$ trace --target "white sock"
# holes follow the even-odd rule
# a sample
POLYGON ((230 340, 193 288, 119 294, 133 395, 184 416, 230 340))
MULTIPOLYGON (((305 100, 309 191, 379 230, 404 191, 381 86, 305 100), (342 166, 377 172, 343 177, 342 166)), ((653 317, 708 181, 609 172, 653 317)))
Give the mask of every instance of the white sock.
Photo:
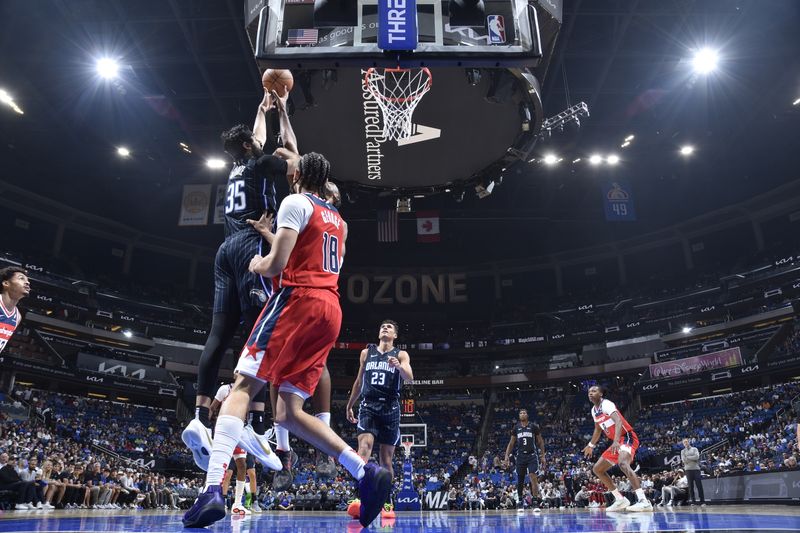
POLYGON ((355 451, 350 448, 347 448, 339 455, 338 460, 357 480, 361 480, 364 476, 364 468, 366 463, 363 460, 355 451))
POLYGON ((247 484, 245 481, 241 481, 237 480, 236 483, 234 501, 234 506, 241 505, 244 491, 247 484))
POLYGON ((209 466, 207 474, 205 488, 216 485, 221 485, 227 467, 232 459, 233 451, 239 442, 244 426, 244 422, 240 419, 236 417, 228 415, 223 415, 218 417, 215 429, 212 451, 209 461, 209 466))
POLYGON ((329 412, 321 412, 316 414, 315 413, 315 417, 319 419, 325 423, 329 428, 330 426, 331 413, 329 412))
POLYGON ((274 425, 277 443, 277 450, 287 451, 287 452, 291 450, 291 446, 289 440, 289 431, 285 428, 276 423, 274 425))
POLYGON ((640 488, 635 490, 636 495, 638 499, 638 501, 646 501, 646 497, 643 489, 641 488, 640 488))
POLYGON ((614 489, 612 492, 615 498, 615 500, 621 500, 623 496, 622 495, 617 489, 614 489))

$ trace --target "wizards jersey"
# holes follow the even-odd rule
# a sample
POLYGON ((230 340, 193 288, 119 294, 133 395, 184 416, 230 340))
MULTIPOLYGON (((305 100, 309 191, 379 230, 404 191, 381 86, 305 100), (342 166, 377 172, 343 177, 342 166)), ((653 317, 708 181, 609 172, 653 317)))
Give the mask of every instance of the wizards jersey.
POLYGON ((20 322, 21 317, 19 312, 16 307, 10 311, 6 310, 5 306, 2 305, 2 301, 0 301, 0 352, 2 352, 6 345, 8 343, 20 322))
POLYGON ((344 244, 346 224, 335 207, 316 196, 307 193, 290 195, 284 199, 279 210, 277 224, 278 228, 286 228, 293 229, 299 233, 295 246, 284 269, 277 280, 278 287, 299 287, 329 289, 338 295, 339 274, 343 258, 341 252, 344 244))
POLYGON ((602 430, 609 439, 618 439, 629 432, 634 432, 632 427, 620 412, 619 414, 622 424, 621 430, 615 429, 615 423, 611 416, 614 412, 618 412, 616 405, 609 400, 603 399, 598 407, 592 407, 591 414, 595 423, 599 425, 602 430))
POLYGON ((396 348, 384 353, 380 352, 375 344, 371 344, 367 347, 368 351, 362 381, 362 395, 366 400, 383 399, 399 400, 401 386, 403 381, 399 369, 390 365, 388 361, 389 357, 399 357, 400 348, 396 348))

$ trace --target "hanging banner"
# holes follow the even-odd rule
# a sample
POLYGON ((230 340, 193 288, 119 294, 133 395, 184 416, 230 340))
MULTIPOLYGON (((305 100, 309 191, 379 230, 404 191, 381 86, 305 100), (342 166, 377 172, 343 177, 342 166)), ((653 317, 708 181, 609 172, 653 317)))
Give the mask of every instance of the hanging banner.
POLYGON ((620 181, 609 183, 603 185, 603 194, 605 214, 607 221, 636 221, 636 217, 632 192, 630 186, 620 181))
POLYGON ((204 185, 184 185, 181 209, 178 226, 199 226, 206 225, 208 220, 208 212, 210 203, 211 185, 208 184, 204 185))
POLYGON ((221 184, 217 186, 214 208, 213 224, 223 224, 225 220, 225 210, 226 192, 227 188, 226 184, 221 184))

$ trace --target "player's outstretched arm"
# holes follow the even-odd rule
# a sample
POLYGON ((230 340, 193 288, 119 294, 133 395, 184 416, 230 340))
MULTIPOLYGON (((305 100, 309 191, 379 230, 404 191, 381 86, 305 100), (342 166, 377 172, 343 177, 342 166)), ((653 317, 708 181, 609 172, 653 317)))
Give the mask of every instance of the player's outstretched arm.
POLYGON ((270 253, 264 258, 258 255, 254 256, 249 265, 249 271, 267 277, 272 277, 276 276, 283 271, 287 264, 292 251, 296 244, 299 233, 293 229, 282 227, 277 231, 270 253))
POLYGON ((279 95, 276 91, 272 91, 272 96, 279 111, 280 131, 280 135, 284 148, 288 149, 296 154, 299 154, 299 150, 296 137, 290 122, 287 109, 287 105, 289 92, 284 85, 284 95, 279 95))
POLYGON ((258 107, 253 128, 253 134, 254 140, 258 141, 262 149, 265 144, 267 135, 266 114, 273 105, 273 97, 269 92, 265 91, 264 96, 258 107))
POLYGON ((352 423, 358 423, 353 412, 353 408, 361 393, 363 376, 365 368, 365 363, 367 358, 368 350, 365 349, 360 352, 360 367, 351 389, 351 393, 346 406, 346 415, 348 420, 352 423))
POLYGON ((410 355, 405 351, 400 351, 397 358, 391 357, 389 359, 389 364, 394 367, 398 368, 399 371, 402 378, 405 382, 413 382, 413 372, 410 363, 410 355))

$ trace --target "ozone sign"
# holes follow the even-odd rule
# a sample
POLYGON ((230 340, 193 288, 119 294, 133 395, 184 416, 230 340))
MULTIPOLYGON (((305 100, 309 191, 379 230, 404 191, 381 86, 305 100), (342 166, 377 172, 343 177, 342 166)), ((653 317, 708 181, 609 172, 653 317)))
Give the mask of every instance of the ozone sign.
POLYGON ((412 50, 417 49, 416 0, 379 0, 378 39, 378 46, 384 50, 412 50))
POLYGON ((348 277, 346 284, 346 291, 347 299, 350 303, 359 304, 369 303, 381 305, 403 304, 408 305, 421 303, 425 304, 466 303, 468 299, 467 294, 466 275, 462 273, 414 276, 406 274, 397 276, 387 275, 376 275, 369 277, 362 274, 354 274, 348 277))

